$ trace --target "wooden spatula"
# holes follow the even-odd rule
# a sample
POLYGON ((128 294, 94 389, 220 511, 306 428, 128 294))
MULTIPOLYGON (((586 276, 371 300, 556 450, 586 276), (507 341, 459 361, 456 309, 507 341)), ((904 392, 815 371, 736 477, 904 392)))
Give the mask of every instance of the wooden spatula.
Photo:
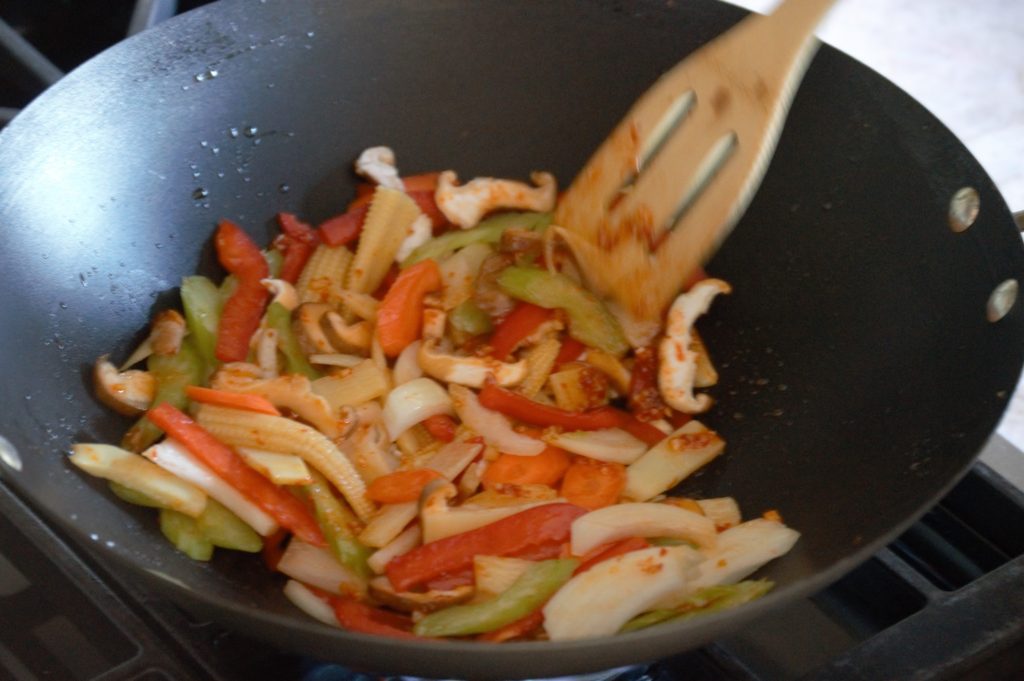
POLYGON ((590 285, 614 303, 628 320, 657 329, 659 320, 688 277, 711 256, 745 210, 761 180, 773 152, 792 98, 818 44, 812 31, 835 0, 784 0, 770 16, 754 14, 695 52, 659 79, 637 102, 582 169, 558 205, 554 221, 577 258, 590 285))

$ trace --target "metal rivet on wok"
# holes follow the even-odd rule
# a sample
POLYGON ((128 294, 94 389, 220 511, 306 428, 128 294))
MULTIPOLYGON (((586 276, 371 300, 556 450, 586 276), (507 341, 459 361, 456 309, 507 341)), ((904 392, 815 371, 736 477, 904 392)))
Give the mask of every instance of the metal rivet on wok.
POLYGON ((12 444, 4 437, 0 435, 0 463, 4 464, 15 471, 22 471, 22 462, 19 454, 12 444))
POLYGON ((986 307, 986 316, 989 322, 996 322, 1003 318, 1012 308, 1016 300, 1019 288, 1017 280, 1013 279, 1007 279, 998 285, 993 291, 989 297, 986 307))
POLYGON ((963 187, 954 194, 950 202, 949 211, 949 225, 954 232, 963 232, 973 225, 978 215, 980 207, 980 199, 976 190, 971 187, 963 187))

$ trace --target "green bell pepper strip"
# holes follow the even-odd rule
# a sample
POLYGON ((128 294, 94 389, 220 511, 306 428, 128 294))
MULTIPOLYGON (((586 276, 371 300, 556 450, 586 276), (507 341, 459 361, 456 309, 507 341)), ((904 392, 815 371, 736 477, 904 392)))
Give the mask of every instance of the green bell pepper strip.
POLYGON ((188 331, 197 351, 205 364, 205 373, 208 375, 220 364, 215 355, 217 333, 223 301, 220 292, 210 279, 202 276, 191 276, 183 278, 180 290, 188 331))
POLYGON ((212 556, 215 545, 202 533, 195 519, 176 511, 164 508, 160 510, 159 523, 161 531, 164 535, 176 548, 195 560, 208 561, 212 556))
POLYGON ((501 214, 483 221, 471 229, 449 231, 428 241, 416 249, 401 263, 401 267, 405 268, 429 258, 433 258, 439 261, 461 248, 474 243, 482 243, 495 244, 499 242, 502 234, 506 229, 514 227, 536 231, 541 231, 547 228, 552 220, 552 213, 518 212, 501 214))
POLYGON ((450 636, 463 636, 489 632, 521 619, 541 607, 572 575, 579 563, 577 559, 554 559, 534 563, 506 590, 494 598, 477 604, 455 606, 427 615, 414 625, 413 632, 418 635, 431 637, 450 636))
POLYGON ((356 534, 353 528, 359 525, 358 519, 333 493, 326 478, 314 469, 310 469, 314 481, 298 489, 312 502, 316 519, 327 541, 329 547, 339 561, 363 579, 369 579, 372 575, 366 559, 373 553, 371 549, 361 544, 356 538, 356 534))
POLYGON ((313 380, 320 378, 320 373, 308 362, 292 329, 291 320, 291 312, 285 307, 279 303, 272 303, 268 308, 266 314, 266 322, 268 327, 277 331, 281 350, 284 355, 287 372, 304 375, 313 380))
POLYGON ((271 248, 263 251, 264 258, 267 262, 270 278, 279 278, 280 273, 284 262, 284 254, 276 248, 271 248))
POLYGON ((634 631, 668 621, 676 621, 721 611, 752 601, 766 594, 774 585, 771 581, 765 579, 747 580, 733 584, 712 586, 696 591, 676 608, 655 610, 639 615, 622 626, 621 632, 634 631))
POLYGON ((617 320, 597 297, 566 276, 558 273, 552 273, 543 269, 512 266, 502 271, 497 278, 498 285, 510 296, 545 308, 561 308, 569 315, 569 335, 588 346, 598 348, 619 357, 629 349, 629 345, 617 320))
MULTIPOLYGON (((189 337, 185 337, 177 354, 171 355, 151 355, 147 361, 147 368, 156 380, 156 389, 151 408, 166 402, 183 411, 190 402, 185 392, 187 385, 200 385, 204 377, 204 363, 189 337)), ((141 452, 159 439, 163 432, 144 415, 130 428, 123 438, 120 446, 131 451, 141 452)))
POLYGON ((472 299, 467 299, 449 312, 449 321, 454 328, 471 336, 477 336, 491 331, 493 327, 489 315, 478 307, 472 299))

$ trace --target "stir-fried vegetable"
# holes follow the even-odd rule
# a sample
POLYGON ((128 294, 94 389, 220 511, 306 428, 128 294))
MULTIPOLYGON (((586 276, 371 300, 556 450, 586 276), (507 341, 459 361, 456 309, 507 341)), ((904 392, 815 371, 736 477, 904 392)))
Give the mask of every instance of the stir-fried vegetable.
POLYGON ((181 287, 182 311, 159 311, 146 338, 120 368, 101 356, 93 370, 99 399, 121 413, 141 417, 124 438, 125 449, 102 444, 75 444, 70 463, 106 481, 119 500, 156 509, 153 522, 175 547, 197 560, 210 560, 215 548, 261 553, 267 566, 289 577, 283 593, 296 607, 322 623, 361 633, 402 638, 472 637, 486 642, 604 636, 741 605, 772 588, 766 580, 740 581, 791 549, 799 536, 775 511, 745 522, 736 499, 664 496, 672 487, 722 455, 723 438, 691 416, 709 407, 712 395, 692 392, 716 384, 717 375, 693 322, 729 284, 705 275, 676 301, 655 346, 631 348, 615 316, 582 282, 587 280, 550 226, 552 213, 496 210, 549 211, 557 193, 553 175, 534 174, 535 186, 505 179, 477 178, 460 184, 454 172, 402 175, 386 146, 361 154, 355 170, 366 179, 346 212, 312 228, 290 212, 276 216, 281 233, 263 250, 234 222, 219 222, 213 241, 225 278, 185 277, 181 287))
POLYGON ((413 629, 416 634, 424 636, 463 636, 488 632, 510 624, 530 614, 544 604, 572 575, 579 562, 573 559, 553 559, 533 564, 506 590, 491 600, 476 604, 456 606, 428 615, 415 624, 413 629))
POLYGON ((569 332, 571 336, 586 345, 604 350, 614 355, 622 355, 630 348, 618 322, 596 296, 562 274, 554 274, 546 270, 514 266, 506 269, 498 278, 499 285, 510 295, 518 299, 545 308, 558 308, 564 310, 569 317, 569 332))
POLYGON ((537 231, 545 229, 551 223, 552 213, 509 213, 487 219, 471 229, 451 231, 433 239, 417 249, 402 263, 404 268, 430 258, 439 260, 461 248, 476 243, 497 244, 505 231, 513 227, 537 231))

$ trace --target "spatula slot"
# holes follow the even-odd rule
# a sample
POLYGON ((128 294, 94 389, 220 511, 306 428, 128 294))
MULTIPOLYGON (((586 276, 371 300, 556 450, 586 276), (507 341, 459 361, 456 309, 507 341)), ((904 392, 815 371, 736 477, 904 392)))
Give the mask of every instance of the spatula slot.
POLYGON ((682 124, 697 104, 697 94, 692 90, 688 90, 672 100, 652 130, 644 139, 635 160, 635 170, 623 182, 609 199, 605 207, 607 211, 612 212, 627 194, 633 190, 640 176, 664 148, 667 142, 682 124))
POLYGON ((697 169, 691 182, 668 221, 665 234, 674 229, 686 213, 694 204, 735 152, 738 146, 738 137, 734 131, 730 131, 718 139, 710 149, 697 169))

